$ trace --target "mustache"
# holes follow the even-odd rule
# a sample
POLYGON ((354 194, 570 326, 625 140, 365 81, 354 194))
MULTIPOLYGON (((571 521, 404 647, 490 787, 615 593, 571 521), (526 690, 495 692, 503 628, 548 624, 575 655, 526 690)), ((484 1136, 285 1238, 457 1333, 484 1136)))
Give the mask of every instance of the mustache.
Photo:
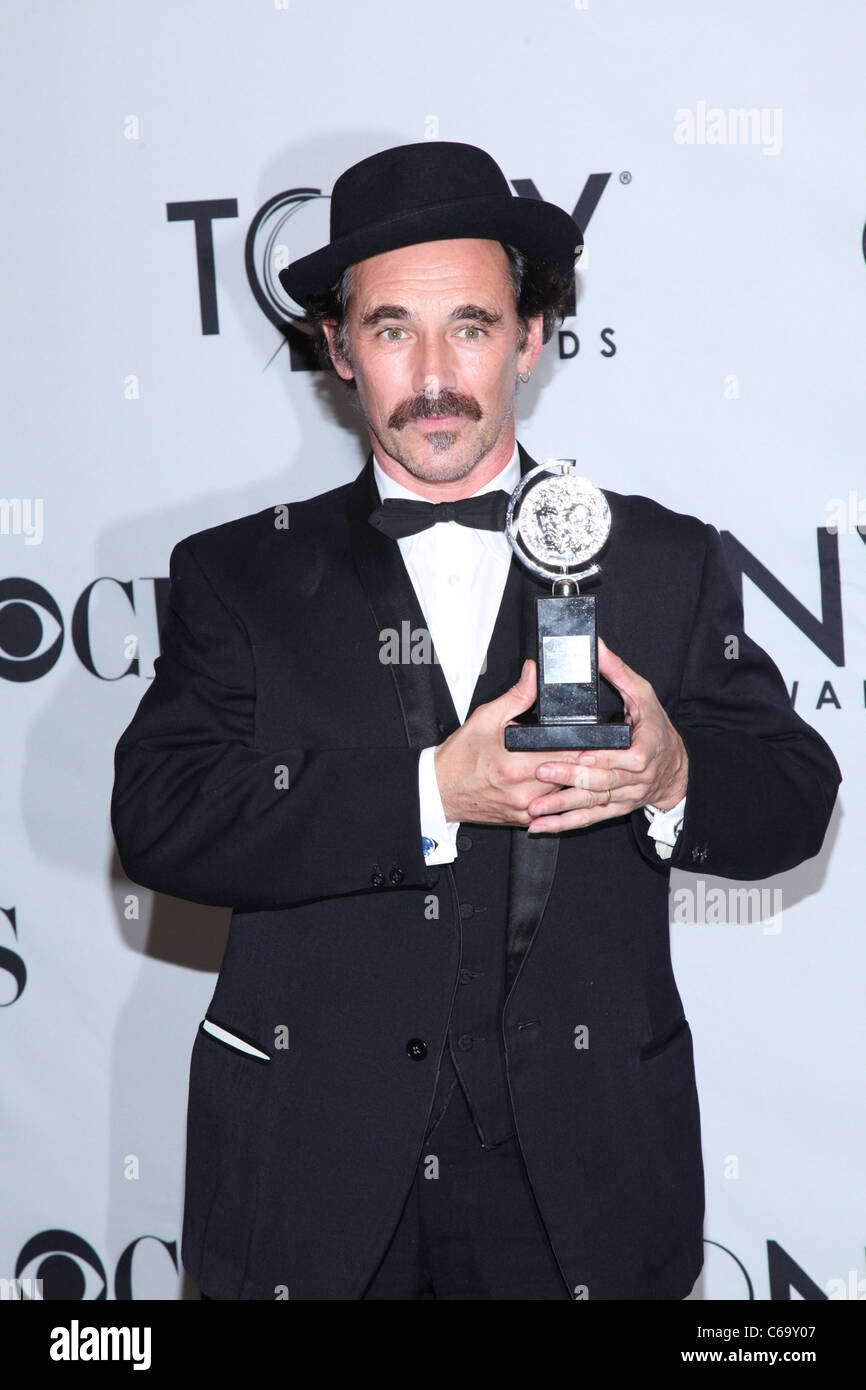
POLYGON ((452 415, 457 416, 465 416, 475 421, 482 419, 482 409, 473 397, 447 389, 434 398, 430 398, 422 393, 415 395, 400 403, 391 414, 388 421, 389 427, 399 430, 415 418, 433 418, 452 415))

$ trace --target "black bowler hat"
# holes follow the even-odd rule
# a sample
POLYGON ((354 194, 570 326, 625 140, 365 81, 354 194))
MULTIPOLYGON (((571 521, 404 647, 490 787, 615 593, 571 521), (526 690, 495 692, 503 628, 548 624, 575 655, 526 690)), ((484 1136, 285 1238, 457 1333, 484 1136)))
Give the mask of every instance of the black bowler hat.
POLYGON ((570 273, 583 247, 582 233, 570 215, 556 205, 537 199, 514 196, 497 163, 480 148, 463 143, 428 141, 391 148, 371 156, 346 170, 336 181, 330 202, 330 244, 296 261, 279 272, 280 283, 295 302, 305 307, 309 298, 328 292, 349 265, 381 253, 426 241, 455 238, 487 238, 512 244, 532 259, 546 262, 565 274, 570 273))

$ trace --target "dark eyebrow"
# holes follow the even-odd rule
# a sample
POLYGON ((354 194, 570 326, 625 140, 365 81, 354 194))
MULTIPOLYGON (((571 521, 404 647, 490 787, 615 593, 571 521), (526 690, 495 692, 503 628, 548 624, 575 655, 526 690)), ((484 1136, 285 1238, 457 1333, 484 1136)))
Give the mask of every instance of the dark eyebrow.
POLYGON ((494 326, 502 321, 502 312, 492 312, 474 304, 465 304, 454 309, 451 313, 450 317, 455 320, 469 319, 488 326, 494 326))
POLYGON ((406 320, 411 317, 407 309, 403 306, 391 304, 383 304, 377 306, 363 315, 360 321, 361 327, 373 326, 383 319, 391 319, 406 320))
MULTIPOLYGON (((360 320, 360 327, 371 327, 386 319, 405 321, 413 317, 405 306, 394 304, 381 304, 366 312, 360 320)), ((486 326, 495 326, 502 321, 502 312, 492 312, 474 304, 464 304, 453 309, 449 318, 457 321, 467 319, 475 321, 486 326)))

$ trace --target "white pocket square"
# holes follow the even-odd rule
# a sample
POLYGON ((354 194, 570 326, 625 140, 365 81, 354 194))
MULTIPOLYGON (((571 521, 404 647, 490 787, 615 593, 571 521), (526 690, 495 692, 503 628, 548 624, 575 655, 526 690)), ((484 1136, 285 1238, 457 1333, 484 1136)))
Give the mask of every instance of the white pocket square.
POLYGON ((201 1028, 220 1042, 234 1049, 263 1061, 268 1061, 272 1060, 267 1053, 238 1035, 209 1019, 205 1018, 201 1024, 201 1028))

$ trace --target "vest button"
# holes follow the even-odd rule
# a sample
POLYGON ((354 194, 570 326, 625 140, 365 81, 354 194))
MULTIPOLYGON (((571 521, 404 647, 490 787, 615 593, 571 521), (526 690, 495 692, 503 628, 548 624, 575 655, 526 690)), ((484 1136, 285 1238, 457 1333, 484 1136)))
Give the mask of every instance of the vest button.
POLYGON ((464 1034, 459 1037, 457 1044, 459 1051, 466 1052, 472 1050, 475 1042, 482 1040, 474 1038, 471 1034, 464 1034))
POLYGON ((457 834, 456 841, 456 845, 459 850, 469 850, 472 846, 472 839, 468 834, 457 834))
POLYGON ((404 877, 404 873, 402 869, 397 866, 391 868, 388 876, 391 883, 395 885, 400 883, 404 877))
POLYGON ((476 909, 471 904, 463 903, 460 906, 460 916, 464 919, 470 918, 476 909))
POLYGON ((382 885, 385 881, 384 875, 377 868, 370 876, 370 881, 372 885, 378 887, 382 885))
POLYGON ((427 1046, 425 1042, 418 1038, 412 1038, 406 1042, 406 1051, 409 1057, 415 1060, 423 1060, 427 1054, 427 1046))

